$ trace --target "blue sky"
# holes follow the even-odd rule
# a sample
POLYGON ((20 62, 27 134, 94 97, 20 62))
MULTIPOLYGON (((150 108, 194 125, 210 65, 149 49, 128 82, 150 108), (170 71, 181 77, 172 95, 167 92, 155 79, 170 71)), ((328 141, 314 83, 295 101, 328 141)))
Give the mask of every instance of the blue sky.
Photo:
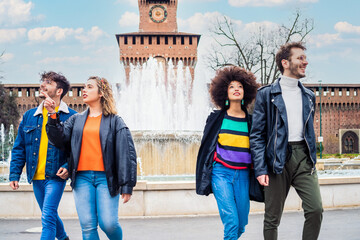
MULTIPOLYGON (((0 0, 0 51, 5 51, 0 68, 3 83, 38 83, 39 73, 50 70, 62 72, 72 83, 83 83, 90 75, 97 75, 105 77, 114 82, 121 76, 121 72, 119 60, 119 52, 115 35, 119 33, 133 32, 138 30, 138 13, 137 0, 74 0, 29 1, 21 0, 0 0)), ((239 28, 245 29, 253 24, 263 24, 269 26, 288 23, 296 9, 300 9, 303 16, 314 20, 315 28, 311 33, 307 43, 309 64, 307 82, 316 82, 321 79, 325 83, 358 83, 357 69, 360 64, 360 16, 358 12, 360 8, 360 1, 339 0, 179 0, 178 7, 178 29, 182 32, 199 33, 203 35, 199 47, 199 66, 205 61, 203 56, 208 51, 212 40, 208 31, 213 20, 217 17, 224 15, 236 23, 239 28)), ((202 67, 201 71, 209 71, 209 79, 212 72, 202 67)))

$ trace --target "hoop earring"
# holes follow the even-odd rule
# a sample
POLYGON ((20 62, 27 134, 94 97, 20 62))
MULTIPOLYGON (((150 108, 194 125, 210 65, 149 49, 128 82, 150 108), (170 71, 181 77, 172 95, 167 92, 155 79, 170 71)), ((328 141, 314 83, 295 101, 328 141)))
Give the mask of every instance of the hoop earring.
POLYGON ((225 102, 225 106, 229 106, 229 100, 226 100, 225 102))

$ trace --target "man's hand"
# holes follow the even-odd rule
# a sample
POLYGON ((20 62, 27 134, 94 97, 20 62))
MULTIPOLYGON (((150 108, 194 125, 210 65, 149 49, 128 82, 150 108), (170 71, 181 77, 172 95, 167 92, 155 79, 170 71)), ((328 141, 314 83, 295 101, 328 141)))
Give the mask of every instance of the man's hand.
POLYGON ((18 181, 12 181, 10 182, 10 186, 13 190, 17 190, 19 187, 18 181))
POLYGON ((68 170, 66 168, 62 168, 61 166, 56 174, 57 176, 65 180, 68 178, 69 174, 68 175, 68 170))
POLYGON ((269 186, 269 176, 267 175, 261 175, 257 177, 257 179, 260 184, 261 185, 265 186, 269 186))
POLYGON ((55 112, 56 102, 48 96, 48 94, 44 92, 41 93, 45 96, 44 105, 45 109, 46 108, 49 113, 53 113, 55 112))
POLYGON ((131 194, 121 194, 121 197, 123 200, 124 205, 126 203, 130 200, 131 196, 131 194))

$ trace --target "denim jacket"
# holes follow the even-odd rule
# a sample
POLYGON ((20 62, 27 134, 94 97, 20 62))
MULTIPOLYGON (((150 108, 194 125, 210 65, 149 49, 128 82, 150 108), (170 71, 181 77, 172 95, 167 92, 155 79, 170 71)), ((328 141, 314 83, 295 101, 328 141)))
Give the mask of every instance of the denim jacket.
MULTIPOLYGON (((250 142, 252 157, 254 164, 255 173, 256 177, 267 174, 272 171, 275 174, 281 174, 286 161, 288 146, 288 123, 285 104, 283 99, 279 79, 275 83, 263 87, 258 90, 253 115, 253 122, 250 137, 250 142)), ((302 95, 303 109, 304 138, 309 152, 309 155, 313 165, 312 172, 315 170, 316 158, 316 142, 313 122, 315 110, 315 96, 313 92, 305 88, 299 81, 298 85, 301 90, 302 95)))
MULTIPOLYGON (((43 102, 38 107, 28 110, 24 115, 18 129, 18 133, 12 150, 12 157, 10 165, 10 170, 9 181, 19 181, 24 165, 26 164, 27 181, 31 183, 37 167, 43 119, 42 113, 43 107, 43 102)), ((50 179, 63 180, 55 175, 60 167, 67 168, 67 154, 57 148, 49 141, 48 145, 45 172, 45 179, 50 179)), ((65 103, 61 101, 59 108, 60 121, 64 121, 77 112, 69 108, 65 103)))

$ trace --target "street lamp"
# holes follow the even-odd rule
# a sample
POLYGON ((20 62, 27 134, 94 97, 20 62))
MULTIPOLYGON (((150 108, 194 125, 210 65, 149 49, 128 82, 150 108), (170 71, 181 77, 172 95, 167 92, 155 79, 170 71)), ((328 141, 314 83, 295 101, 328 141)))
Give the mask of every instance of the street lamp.
POLYGON ((319 80, 319 89, 320 103, 320 107, 319 111, 320 115, 320 136, 318 138, 319 145, 320 151, 320 159, 322 159, 322 144, 323 140, 322 133, 322 127, 321 110, 322 106, 321 101, 322 91, 321 93, 322 87, 322 80, 319 80))

